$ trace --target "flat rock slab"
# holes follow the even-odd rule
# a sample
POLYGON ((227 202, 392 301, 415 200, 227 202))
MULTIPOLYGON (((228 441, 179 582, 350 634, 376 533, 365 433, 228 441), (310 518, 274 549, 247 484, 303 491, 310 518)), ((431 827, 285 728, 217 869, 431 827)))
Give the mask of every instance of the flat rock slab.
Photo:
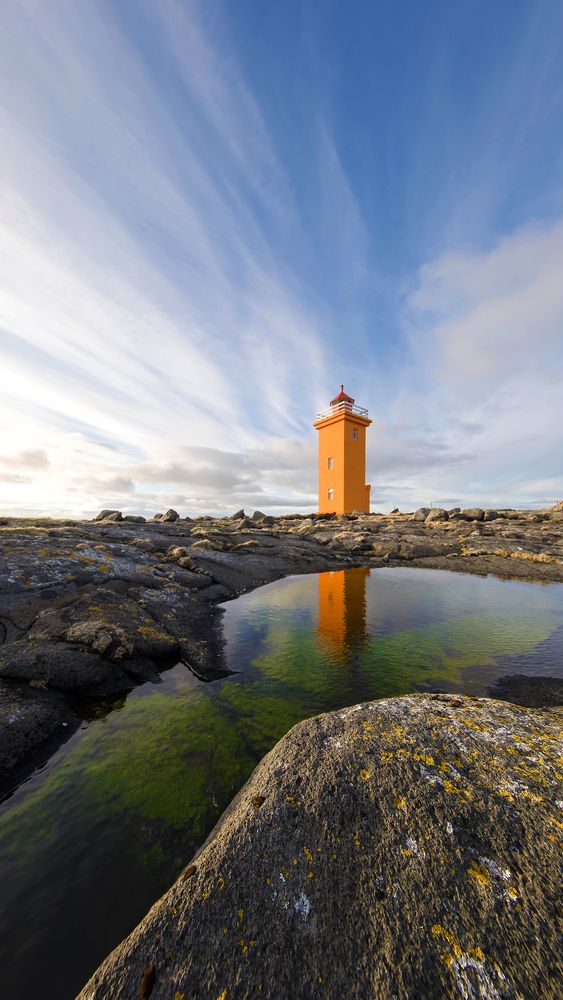
POLYGON ((561 750, 561 709, 529 709, 497 701, 442 695, 411 695, 323 715, 296 726, 260 764, 193 861, 132 934, 108 958, 80 994, 81 1000, 122 1000, 150 996, 152 1000, 254 1000, 259 997, 297 1000, 392 999, 557 997, 560 984, 557 860, 561 837, 557 760, 561 750))

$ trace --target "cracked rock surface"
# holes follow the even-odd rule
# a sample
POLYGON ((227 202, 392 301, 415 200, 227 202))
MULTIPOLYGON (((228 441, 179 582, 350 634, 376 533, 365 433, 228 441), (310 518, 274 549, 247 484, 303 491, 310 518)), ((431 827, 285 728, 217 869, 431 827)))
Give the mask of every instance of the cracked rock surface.
POLYGON ((127 1000, 144 995, 159 1000, 182 997, 199 1000, 267 998, 301 1000, 324 997, 362 1000, 476 998, 558 997, 561 978, 557 867, 561 841, 561 709, 529 709, 497 701, 448 695, 413 695, 361 705, 316 717, 294 727, 262 761, 191 863, 130 936, 108 957, 80 994, 80 1000, 127 1000))

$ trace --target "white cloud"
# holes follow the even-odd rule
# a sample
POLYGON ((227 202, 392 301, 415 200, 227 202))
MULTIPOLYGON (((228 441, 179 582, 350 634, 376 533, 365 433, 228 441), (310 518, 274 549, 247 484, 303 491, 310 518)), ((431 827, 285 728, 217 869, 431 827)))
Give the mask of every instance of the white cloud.
POLYGON ((404 476, 396 481, 398 493, 403 488, 422 501, 457 493, 462 502, 546 504, 563 496, 563 300, 563 220, 548 226, 527 226, 482 252, 446 254, 424 266, 409 303, 410 367, 390 414, 384 416, 381 434, 372 436, 371 464, 376 473, 404 476))
POLYGON ((321 337, 313 311, 300 289, 300 277, 278 262, 269 234, 294 213, 291 193, 258 108, 223 41, 217 50, 204 31, 200 12, 169 3, 145 9, 186 95, 181 116, 175 115, 109 9, 83 9, 63 0, 48 8, 25 3, 9 12, 0 41, 1 73, 0 143, 5 152, 0 169, 0 327, 4 332, 0 349, 4 395, 0 407, 0 452, 8 458, 14 450, 45 449, 49 466, 10 473, 13 482, 0 495, 3 511, 41 503, 66 512, 88 512, 106 503, 107 491, 129 495, 134 482, 141 506, 150 503, 143 482, 190 486, 196 506, 218 497, 228 507, 232 490, 261 486, 259 467, 241 474, 245 451, 260 449, 271 436, 313 434, 308 422, 326 383, 321 337), (224 453, 207 462, 187 457, 185 447, 212 447, 224 453), (258 196, 261 213, 251 206, 258 196))

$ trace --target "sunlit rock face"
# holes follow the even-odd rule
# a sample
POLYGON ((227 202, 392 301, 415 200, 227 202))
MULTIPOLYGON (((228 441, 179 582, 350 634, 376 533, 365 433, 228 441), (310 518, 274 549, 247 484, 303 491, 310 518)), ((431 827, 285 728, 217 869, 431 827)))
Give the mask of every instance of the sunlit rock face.
POLYGON ((556 763, 560 750, 561 710, 532 710, 496 701, 444 695, 416 695, 361 705, 317 717, 294 727, 261 762, 198 855, 130 937, 110 956, 80 994, 81 1000, 138 997, 149 979, 154 1000, 170 996, 308 998, 323 994, 332 997, 427 997, 556 995, 558 946, 555 926, 557 891, 554 876, 560 831, 556 763))

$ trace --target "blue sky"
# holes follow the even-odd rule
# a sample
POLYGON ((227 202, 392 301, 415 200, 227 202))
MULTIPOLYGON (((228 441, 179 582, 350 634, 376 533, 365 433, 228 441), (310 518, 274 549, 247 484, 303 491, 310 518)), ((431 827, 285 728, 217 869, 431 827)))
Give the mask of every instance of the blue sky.
POLYGON ((563 7, 559 0, 474 2, 240 1, 233 3, 156 0, 23 0, 3 3, 0 20, 0 511, 88 515, 105 505, 148 514, 172 505, 183 513, 228 511, 244 505, 274 511, 314 507, 316 489, 314 412, 325 406, 341 382, 370 413, 368 468, 374 510, 460 503, 542 506, 563 497, 563 7))

